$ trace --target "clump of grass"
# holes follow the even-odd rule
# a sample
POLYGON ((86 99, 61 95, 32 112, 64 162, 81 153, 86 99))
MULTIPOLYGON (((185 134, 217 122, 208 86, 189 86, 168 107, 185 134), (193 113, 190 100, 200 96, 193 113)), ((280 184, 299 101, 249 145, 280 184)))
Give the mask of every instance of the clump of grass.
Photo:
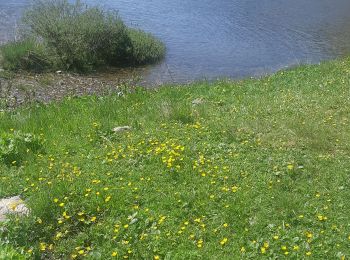
POLYGON ((0 240, 0 259, 20 260, 24 260, 26 259, 30 256, 28 254, 26 258, 26 255, 26 254, 22 252, 21 253, 17 251, 10 245, 3 243, 0 240))
POLYGON ((24 70, 33 71, 42 71, 46 69, 49 65, 48 58, 45 53, 44 47, 34 39, 29 38, 16 42, 12 42, 2 46, 0 46, 1 57, 2 63, 3 68, 10 71, 24 70))
POLYGON ((156 62, 164 56, 165 49, 163 44, 151 35, 138 30, 128 29, 116 12, 106 11, 97 7, 89 7, 79 1, 72 3, 66 0, 52 0, 46 1, 36 0, 30 9, 26 11, 23 19, 23 23, 27 31, 25 37, 31 37, 31 40, 24 40, 18 43, 11 43, 6 45, 2 50, 3 56, 3 61, 7 68, 12 70, 19 69, 29 70, 33 64, 26 65, 22 60, 37 61, 44 53, 50 69, 56 69, 70 70, 82 72, 90 71, 102 66, 122 66, 131 64, 138 65, 156 62), (40 52, 37 50, 40 46, 40 52))
POLYGON ((38 151, 41 147, 41 143, 39 139, 35 136, 31 134, 25 133, 18 131, 14 131, 9 133, 0 133, 0 161, 8 165, 20 165, 23 160, 27 158, 30 152, 34 152, 38 151))

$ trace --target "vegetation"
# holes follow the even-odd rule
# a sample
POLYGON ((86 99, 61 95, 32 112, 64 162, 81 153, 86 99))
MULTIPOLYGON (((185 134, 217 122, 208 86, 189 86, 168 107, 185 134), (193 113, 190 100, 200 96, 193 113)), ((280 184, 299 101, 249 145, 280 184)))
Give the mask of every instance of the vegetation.
POLYGON ((28 38, 17 42, 12 42, 3 46, 0 46, 1 58, 1 63, 3 68, 10 71, 16 71, 21 69, 25 70, 40 71, 45 70, 49 65, 43 46, 32 39, 28 38))
MULTIPOLYGON (((13 260, 22 260, 26 259, 25 254, 23 251, 22 254, 18 252, 10 246, 0 242, 0 259, 13 260)), ((28 254, 27 256, 29 256, 28 254)))
POLYGON ((88 71, 103 66, 114 66, 137 65, 156 62, 164 56, 165 50, 164 45, 157 39, 151 35, 138 30, 127 28, 117 13, 103 10, 97 7, 89 7, 78 1, 72 4, 66 0, 54 0, 46 1, 36 0, 34 4, 25 14, 23 20, 26 31, 24 38, 21 42, 10 43, 0 48, 3 58, 4 68, 12 70, 33 70, 58 69, 81 71, 88 71))
POLYGON ((22 163, 0 164, 0 197, 22 194, 31 209, 29 217, 12 218, 2 226, 1 238, 17 248, 24 248, 32 257, 58 259, 70 258, 107 259, 111 258, 150 259, 251 259, 259 257, 276 258, 344 259, 350 256, 350 210, 347 205, 350 198, 349 176, 350 162, 350 105, 349 92, 350 60, 342 60, 314 66, 305 66, 286 71, 258 80, 252 79, 235 82, 195 83, 189 87, 177 86, 150 91, 139 89, 121 96, 69 98, 63 102, 0 113, 0 132, 9 135, 17 131, 30 134, 40 140, 42 150, 32 150, 22 163), (132 125, 131 131, 113 133, 114 126, 132 125))

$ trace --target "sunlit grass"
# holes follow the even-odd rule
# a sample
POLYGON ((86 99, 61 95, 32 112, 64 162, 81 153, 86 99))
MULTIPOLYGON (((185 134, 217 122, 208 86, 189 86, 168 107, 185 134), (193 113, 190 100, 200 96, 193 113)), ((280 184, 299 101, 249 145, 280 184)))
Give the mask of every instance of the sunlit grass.
POLYGON ((60 103, 17 110, 0 114, 0 132, 9 133, 16 131, 34 134, 42 141, 42 151, 28 151, 27 160, 9 167, 0 163, 0 197, 22 194, 32 210, 29 217, 19 220, 14 218, 5 225, 2 239, 8 240, 16 247, 27 251, 35 257, 53 258, 128 259, 244 259, 261 257, 283 258, 343 259, 350 256, 349 181, 350 100, 349 86, 350 64, 347 59, 314 66, 300 67, 258 80, 246 80, 237 82, 221 81, 213 83, 197 83, 188 87, 180 86, 164 87, 155 91, 138 90, 121 96, 70 98, 60 103), (115 126, 131 125, 132 131, 112 133, 115 126), (194 99, 201 99, 200 104, 192 105, 194 99))

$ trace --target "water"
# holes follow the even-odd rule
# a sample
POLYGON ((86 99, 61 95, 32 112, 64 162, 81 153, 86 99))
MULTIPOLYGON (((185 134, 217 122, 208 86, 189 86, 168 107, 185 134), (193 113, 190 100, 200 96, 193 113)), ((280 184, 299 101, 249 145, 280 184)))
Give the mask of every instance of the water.
MULTIPOLYGON (((346 0, 218 0, 146 0, 86 0, 90 4, 96 4, 108 9, 117 9, 127 24, 151 32, 161 39, 167 45, 167 54, 165 60, 160 64, 141 70, 146 81, 155 83, 174 82, 184 82, 199 79, 213 79, 221 77, 239 78, 249 76, 260 76, 287 67, 303 63, 316 63, 320 61, 345 55, 350 52, 350 1, 346 0)), ((0 42, 14 38, 15 21, 29 2, 28 0, 16 0, 10 1, 0 0, 0 42)))

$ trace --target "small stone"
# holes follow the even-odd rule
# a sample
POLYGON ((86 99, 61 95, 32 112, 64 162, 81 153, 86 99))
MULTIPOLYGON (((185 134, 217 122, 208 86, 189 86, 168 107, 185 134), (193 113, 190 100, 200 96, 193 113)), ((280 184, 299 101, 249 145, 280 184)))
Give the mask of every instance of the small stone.
POLYGON ((120 127, 116 127, 111 130, 115 133, 116 133, 128 131, 131 131, 132 129, 132 127, 128 126, 118 126, 120 127))
POLYGON ((60 70, 56 71, 56 74, 62 74, 62 72, 63 71, 60 70))
POLYGON ((29 211, 29 210, 22 199, 18 196, 8 198, 0 199, 0 221, 2 221, 6 220, 8 214, 18 214, 23 216, 24 215, 28 215, 29 211))
POLYGON ((194 99, 192 102, 192 105, 196 106, 194 105, 199 105, 204 103, 204 100, 201 98, 196 98, 198 99, 194 99))

